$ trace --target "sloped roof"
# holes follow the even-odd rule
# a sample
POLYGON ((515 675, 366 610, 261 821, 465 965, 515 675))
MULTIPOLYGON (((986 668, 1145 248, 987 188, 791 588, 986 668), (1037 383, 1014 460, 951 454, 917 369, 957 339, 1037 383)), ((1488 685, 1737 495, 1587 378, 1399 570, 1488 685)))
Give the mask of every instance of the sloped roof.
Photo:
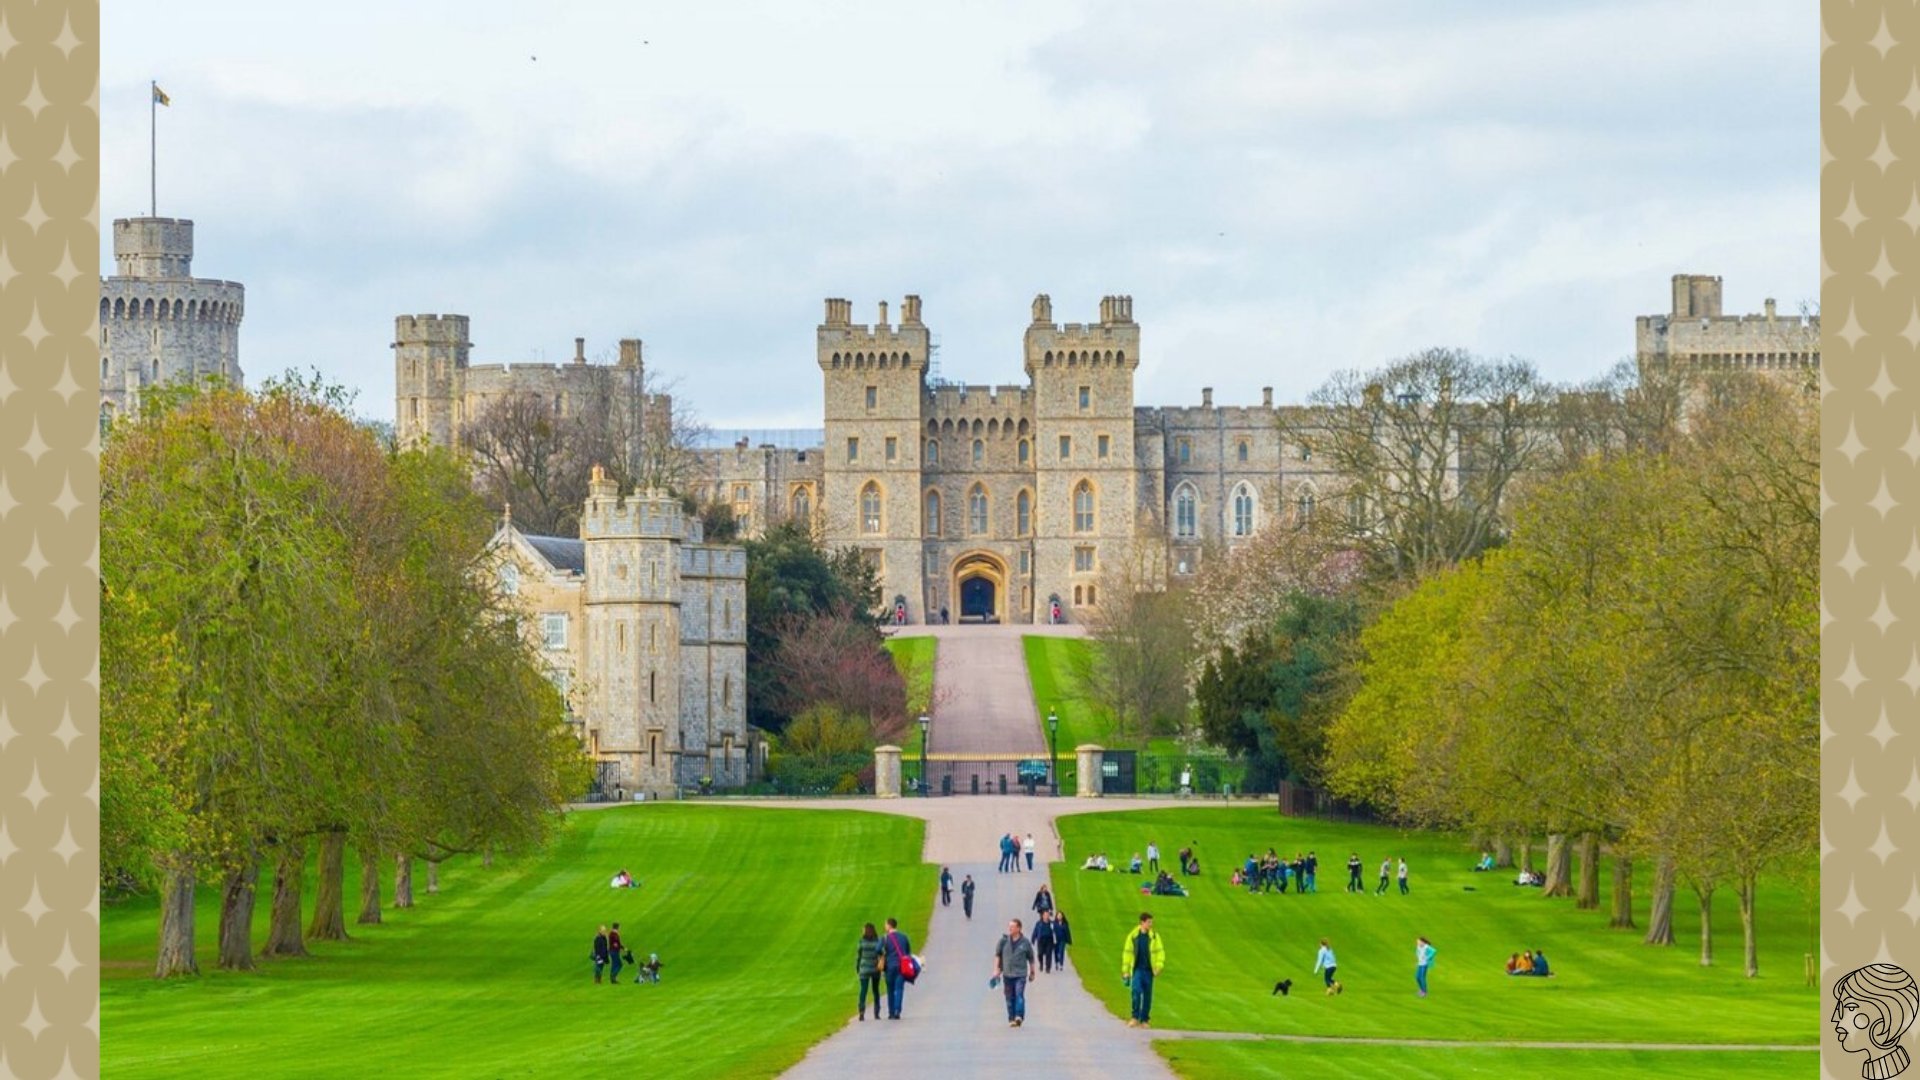
POLYGON ((583 540, 522 534, 524 540, 555 569, 577 573, 584 573, 585 565, 583 540))

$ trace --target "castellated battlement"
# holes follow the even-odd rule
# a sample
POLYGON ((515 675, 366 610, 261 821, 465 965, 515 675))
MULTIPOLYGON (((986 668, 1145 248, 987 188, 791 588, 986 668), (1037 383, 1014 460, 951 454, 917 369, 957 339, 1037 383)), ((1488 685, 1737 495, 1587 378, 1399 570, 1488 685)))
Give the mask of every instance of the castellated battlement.
POLYGON ((118 276, 140 278, 187 278, 191 276, 194 225, 190 219, 143 217, 113 220, 114 253, 118 276))
POLYGON ((244 319, 244 286, 234 282, 191 279, 162 279, 113 277, 103 281, 100 314, 103 325, 112 320, 148 320, 205 322, 236 325, 244 319))
POLYGON ((1026 331, 1024 340, 1025 366, 1030 377, 1037 368, 1115 365, 1131 370, 1137 368, 1140 329, 1134 321, 1131 296, 1111 295, 1101 298, 1098 323, 1052 323, 1051 298, 1042 293, 1033 301, 1033 319, 1026 331))
POLYGON ((1032 405, 1032 391, 1030 387, 1013 384, 992 386, 980 385, 940 384, 929 389, 925 396, 926 405, 936 414, 955 414, 985 409, 1028 408, 1032 405))
POLYGON ((422 344, 452 345, 464 348, 472 347, 469 338, 470 320, 468 316, 455 314, 400 315, 396 318, 395 345, 422 344))
POLYGON ((921 320, 920 297, 908 295, 902 303, 900 324, 888 324, 888 307, 885 301, 879 302, 876 323, 869 325, 851 323, 851 301, 832 297, 825 301, 825 321, 817 328, 817 360, 822 369, 879 369, 898 368, 913 371, 925 371, 930 343, 930 334, 921 320))
POLYGON ((1642 367, 1676 364, 1699 369, 1794 369, 1819 367, 1820 321, 1817 315, 1779 315, 1774 299, 1765 300, 1763 313, 1731 316, 1722 313, 1721 278, 1706 275, 1680 274, 1672 277, 1671 310, 1668 314, 1640 316, 1635 319, 1636 355, 1642 367))
POLYGON ((622 495, 617 493, 616 485, 596 468, 596 479, 590 482, 591 494, 585 507, 580 526, 582 539, 633 538, 681 541, 689 538, 688 522, 679 500, 663 490, 654 489, 622 495))

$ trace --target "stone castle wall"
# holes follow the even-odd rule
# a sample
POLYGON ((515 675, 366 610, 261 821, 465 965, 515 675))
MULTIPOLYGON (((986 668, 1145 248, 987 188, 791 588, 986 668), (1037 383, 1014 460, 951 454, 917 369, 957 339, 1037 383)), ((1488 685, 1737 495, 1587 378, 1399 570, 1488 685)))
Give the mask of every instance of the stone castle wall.
POLYGON ((238 337, 244 310, 244 287, 234 282, 192 278, 193 223, 183 218, 116 219, 113 224, 116 273, 102 280, 100 310, 101 344, 101 409, 103 423, 137 406, 143 389, 165 383, 216 377, 236 385, 242 384, 238 337))

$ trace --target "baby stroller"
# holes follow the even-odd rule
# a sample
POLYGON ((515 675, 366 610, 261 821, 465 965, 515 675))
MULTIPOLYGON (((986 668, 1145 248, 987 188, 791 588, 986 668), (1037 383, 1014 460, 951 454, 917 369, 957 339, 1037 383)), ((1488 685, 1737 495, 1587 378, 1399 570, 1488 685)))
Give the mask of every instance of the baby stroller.
POLYGON ((656 953, 650 953, 648 961, 635 967, 637 972, 634 981, 636 985, 647 983, 657 984, 661 981, 660 970, 662 965, 656 953))

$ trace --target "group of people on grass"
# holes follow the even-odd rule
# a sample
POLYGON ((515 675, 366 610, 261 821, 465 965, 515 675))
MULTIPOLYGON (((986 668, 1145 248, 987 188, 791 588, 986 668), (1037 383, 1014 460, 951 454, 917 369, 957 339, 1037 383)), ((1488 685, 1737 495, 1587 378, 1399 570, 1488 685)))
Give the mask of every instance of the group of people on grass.
POLYGON ((1279 856, 1272 847, 1263 855, 1259 856, 1249 853, 1242 867, 1236 870, 1231 880, 1234 885, 1248 888, 1252 892, 1268 891, 1286 893, 1291 885, 1298 894, 1317 891, 1317 852, 1297 853, 1290 861, 1279 856))
POLYGON ((633 966, 636 970, 635 984, 659 983, 661 963, 657 954, 650 953, 646 962, 636 964, 634 954, 625 946, 620 933, 620 924, 616 922, 599 927, 593 941, 591 957, 596 985, 602 983, 604 974, 611 968, 609 983, 618 984, 620 974, 625 966, 633 966))
POLYGON ((1506 975, 1513 976, 1551 977, 1553 973, 1543 952, 1536 950, 1530 950, 1511 955, 1506 965, 1506 975))

